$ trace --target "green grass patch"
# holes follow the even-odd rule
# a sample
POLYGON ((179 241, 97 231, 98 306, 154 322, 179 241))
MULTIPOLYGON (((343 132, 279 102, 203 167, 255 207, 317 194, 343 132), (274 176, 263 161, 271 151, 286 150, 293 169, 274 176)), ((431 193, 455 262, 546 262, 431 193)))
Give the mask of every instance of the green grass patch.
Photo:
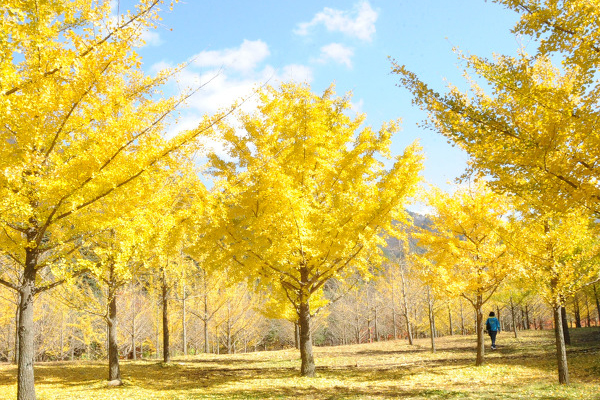
MULTIPOLYGON (((455 399, 600 400, 600 330, 593 328, 571 330, 573 344, 569 349, 569 365, 572 385, 558 385, 552 331, 520 332, 517 340, 508 332, 503 332, 498 339, 499 349, 491 353, 487 347, 485 366, 475 367, 475 336, 456 336, 437 339, 437 353, 431 353, 427 339, 417 340, 412 347, 402 340, 349 346, 315 348, 317 378, 303 378, 299 376, 299 353, 296 349, 233 355, 204 355, 176 358, 169 365, 153 360, 123 361, 121 365, 124 385, 120 387, 107 387, 107 363, 80 362, 40 363, 36 365, 36 391, 40 400, 170 399, 323 399, 327 400, 360 399, 455 399)), ((16 366, 0 364, 0 399, 16 399, 16 366)))

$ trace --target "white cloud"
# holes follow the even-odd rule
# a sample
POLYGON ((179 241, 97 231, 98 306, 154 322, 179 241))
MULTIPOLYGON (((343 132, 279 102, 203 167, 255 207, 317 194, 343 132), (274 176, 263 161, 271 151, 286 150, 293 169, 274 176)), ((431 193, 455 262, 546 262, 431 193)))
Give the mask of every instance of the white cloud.
MULTIPOLYGON (((167 135, 171 137, 182 131, 194 128, 202 119, 203 115, 210 115, 229 107, 235 102, 246 99, 240 107, 244 112, 252 112, 256 107, 258 97, 253 95, 257 88, 265 84, 277 86, 282 82, 294 81, 300 83, 310 83, 313 78, 312 69, 308 66, 297 64, 290 64, 277 69, 268 64, 261 65, 262 61, 266 60, 269 53, 268 45, 261 41, 252 42, 245 40, 239 47, 232 49, 225 49, 216 51, 202 52, 193 58, 193 62, 180 72, 171 80, 169 85, 171 89, 166 91, 177 92, 186 88, 196 88, 202 86, 200 90, 194 94, 188 99, 177 124, 172 124, 167 135), (252 59, 243 60, 238 58, 245 55, 252 59), (252 53, 250 49, 256 49, 259 53, 252 53), (238 68, 240 64, 244 64, 244 68, 238 68)), ((206 149, 211 149, 221 156, 225 157, 222 143, 207 140, 204 144, 206 149)), ((174 65, 163 61, 153 65, 149 70, 154 73, 174 65)), ((230 121, 234 126, 236 122, 230 121)))
POLYGON ((331 44, 321 47, 321 55, 318 61, 325 62, 331 60, 337 63, 346 65, 348 68, 352 68, 352 63, 351 59, 354 53, 353 49, 338 43, 331 43, 331 44))
POLYGON ((145 29, 142 33, 140 38, 143 40, 145 46, 159 46, 164 43, 164 42, 160 36, 160 34, 154 30, 145 29))
POLYGON ((371 41, 372 37, 376 30, 375 23, 378 17, 378 13, 372 9, 368 1, 363 1, 355 6, 352 11, 346 11, 338 10, 326 7, 320 12, 316 14, 310 22, 305 22, 298 24, 298 28, 294 32, 300 35, 307 35, 312 28, 318 25, 323 24, 328 31, 341 32, 349 36, 358 38, 365 41, 371 41))
POLYGON ((222 67, 226 69, 232 69, 243 72, 250 72, 256 68, 262 61, 270 55, 270 52, 267 44, 260 40, 252 41, 244 40, 240 47, 214 51, 203 51, 193 57, 193 63, 199 67, 222 67))

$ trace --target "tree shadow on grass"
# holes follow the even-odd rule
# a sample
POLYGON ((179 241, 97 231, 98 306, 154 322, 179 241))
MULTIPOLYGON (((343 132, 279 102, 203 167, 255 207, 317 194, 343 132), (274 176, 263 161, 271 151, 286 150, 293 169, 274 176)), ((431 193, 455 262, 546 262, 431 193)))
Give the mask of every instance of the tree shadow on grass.
POLYGON ((241 390, 228 392, 227 395, 233 398, 256 399, 316 399, 331 400, 354 399, 412 399, 419 398, 442 399, 465 398, 465 393, 457 391, 409 389, 392 386, 388 387, 350 388, 339 386, 326 390, 320 389, 307 385, 307 388, 278 388, 266 390, 241 390))
POLYGON ((0 386, 13 384, 16 381, 17 367, 13 365, 7 364, 3 364, 1 365, 0 374, 0 386))
POLYGON ((53 363, 45 363, 36 365, 35 370, 35 380, 36 384, 57 384, 63 387, 73 387, 85 385, 102 380, 106 380, 108 375, 108 365, 96 363, 86 363, 82 365, 81 362, 57 362, 53 363))

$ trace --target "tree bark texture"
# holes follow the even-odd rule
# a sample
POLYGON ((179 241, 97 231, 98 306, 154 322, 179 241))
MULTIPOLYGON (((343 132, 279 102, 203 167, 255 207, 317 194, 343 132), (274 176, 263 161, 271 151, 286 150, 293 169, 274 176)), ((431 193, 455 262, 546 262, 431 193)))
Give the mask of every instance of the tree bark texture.
POLYGON ((582 327, 581 320, 581 311, 579 302, 579 298, 576 294, 573 298, 574 307, 575 325, 576 328, 580 328, 582 327))
POLYGON ((183 352, 184 356, 188 356, 187 334, 187 317, 186 312, 187 314, 186 305, 186 288, 184 283, 182 290, 183 294, 182 299, 182 340, 183 352))
MULTIPOLYGON (((210 352, 209 345, 209 332, 208 321, 209 317, 208 300, 208 296, 205 294, 204 296, 204 317, 203 321, 204 343, 204 353, 208 354, 210 352)), ((206 293, 207 288, 206 290, 206 283, 205 286, 205 292, 206 293)))
POLYGON ((163 362, 167 363, 170 362, 170 356, 169 333, 168 306, 168 289, 165 276, 163 270, 162 295, 162 311, 163 313, 162 317, 163 339, 163 362))
POLYGON ((553 305, 554 316, 556 351, 558 369, 559 383, 565 385, 569 384, 569 378, 567 358, 566 350, 565 339, 563 331, 562 316, 562 310, 563 308, 559 305, 553 305))
POLYGON ((597 325, 600 324, 600 300, 597 292, 596 285, 595 283, 593 286, 593 287, 595 299, 597 310, 598 316, 597 325))
POLYGON ((429 317, 430 332, 431 342, 431 349, 432 353, 436 353, 435 338, 435 319, 433 307, 433 301, 430 295, 430 292, 428 288, 427 294, 429 317))
POLYGON ((19 310, 18 346, 17 400, 35 400, 36 398, 34 383, 34 369, 33 365, 34 353, 34 321, 33 308, 34 302, 37 259, 37 251, 34 249, 26 249, 26 263, 21 287, 19 293, 20 297, 19 310))
POLYGON ((482 307, 483 307, 483 300, 481 295, 478 295, 476 305, 476 318, 477 340, 477 345, 476 366, 481 366, 484 362, 485 347, 484 326, 484 319, 482 307))
POLYGON ((571 345, 571 341, 568 323, 566 309, 563 305, 560 310, 561 314, 561 320, 562 328, 564 339, 564 343, 567 345, 571 345))
POLYGON ((301 365, 301 375, 305 377, 315 377, 315 366, 312 347, 312 341, 310 329, 310 319, 311 319, 309 303, 307 299, 302 299, 299 309, 300 341, 301 365))
POLYGON ((407 298, 406 293, 406 285, 404 273, 404 269, 401 269, 401 290, 403 301, 403 312, 406 324, 406 328, 409 345, 413 345, 413 334, 409 317, 409 310, 407 298))
POLYGON ((514 336, 516 338, 518 338, 517 329, 517 325, 515 313, 515 305, 514 307, 512 296, 510 299, 511 312, 511 316, 513 328, 514 336))
POLYGON ((117 302, 116 289, 111 281, 109 289, 109 305, 107 322, 108 328, 108 348, 109 370, 108 381, 121 380, 117 336, 117 302))
POLYGON ((17 303, 15 311, 15 332, 14 330, 15 335, 14 352, 14 356, 13 358, 14 364, 18 366, 19 354, 19 330, 20 322, 19 324, 20 319, 19 319, 21 307, 20 306, 20 298, 21 300, 20 292, 18 292, 17 291, 18 295, 17 303))

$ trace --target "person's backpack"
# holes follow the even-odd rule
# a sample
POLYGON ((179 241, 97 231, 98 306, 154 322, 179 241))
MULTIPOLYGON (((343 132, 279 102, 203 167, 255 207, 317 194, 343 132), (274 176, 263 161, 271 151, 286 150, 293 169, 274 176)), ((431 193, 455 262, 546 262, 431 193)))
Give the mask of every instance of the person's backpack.
POLYGON ((499 331, 500 329, 499 323, 498 319, 494 317, 495 318, 488 318, 486 322, 486 327, 487 331, 499 331))

